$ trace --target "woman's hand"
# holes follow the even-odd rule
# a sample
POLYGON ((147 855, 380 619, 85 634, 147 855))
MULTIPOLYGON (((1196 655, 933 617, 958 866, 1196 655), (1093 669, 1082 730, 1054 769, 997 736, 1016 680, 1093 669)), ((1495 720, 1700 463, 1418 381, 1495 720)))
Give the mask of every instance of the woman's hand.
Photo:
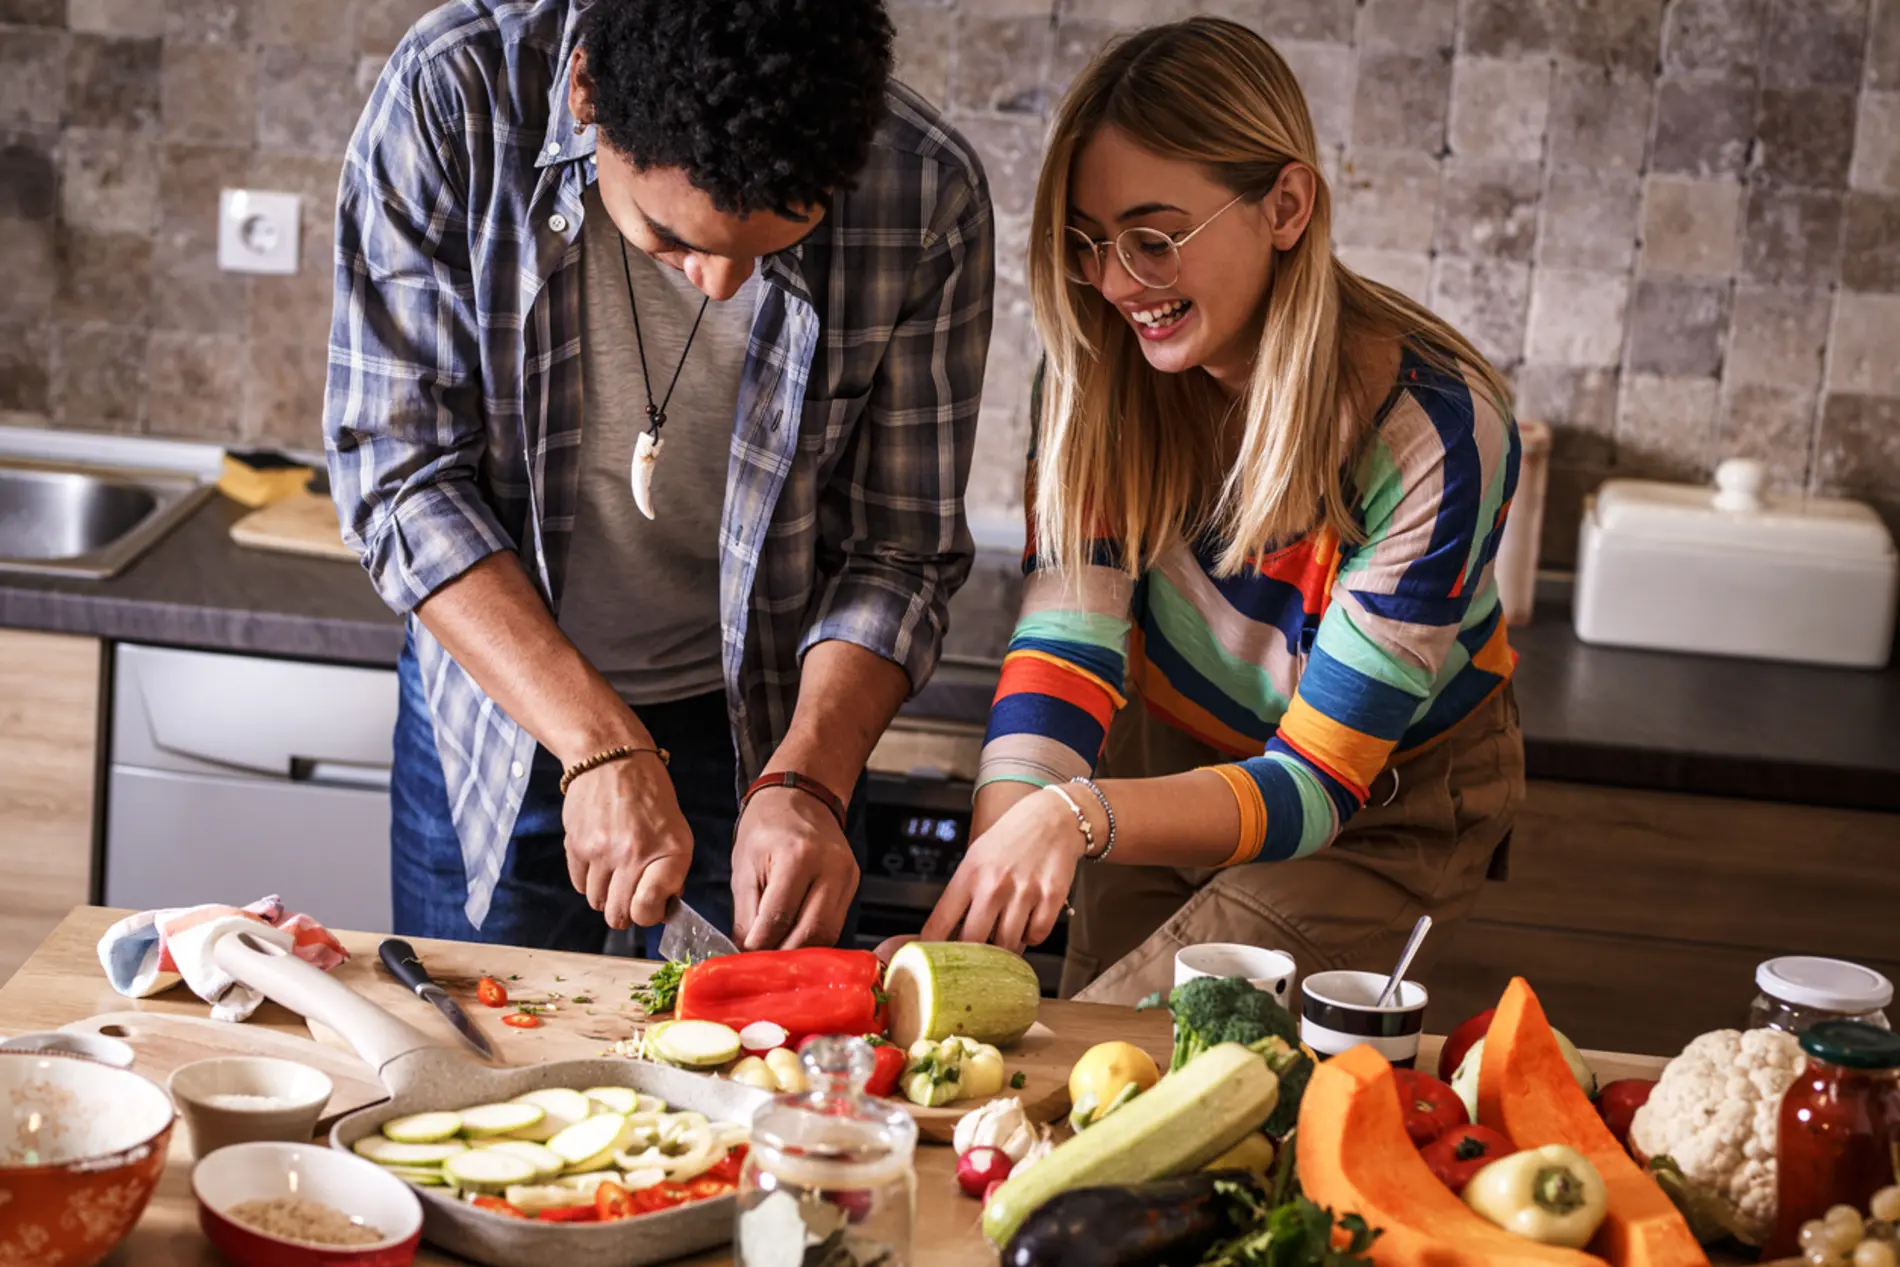
POLYGON ((944 940, 956 934, 960 940, 991 943, 1018 953, 1047 939, 1064 908, 1086 845, 1072 810, 1053 792, 1024 796, 972 844, 923 929, 923 940, 944 940))

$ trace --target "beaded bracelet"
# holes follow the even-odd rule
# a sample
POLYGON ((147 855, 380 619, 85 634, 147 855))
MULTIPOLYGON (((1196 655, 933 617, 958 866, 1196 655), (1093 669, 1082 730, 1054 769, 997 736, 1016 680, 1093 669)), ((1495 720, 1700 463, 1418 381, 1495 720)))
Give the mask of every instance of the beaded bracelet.
POLYGON ((1105 861, 1112 852, 1117 840, 1117 825, 1115 815, 1111 805, 1103 790, 1089 777, 1077 776, 1069 781, 1074 784, 1081 784, 1094 794, 1104 811, 1107 824, 1107 838, 1104 846, 1099 854, 1085 853, 1085 858, 1098 862, 1105 861))
POLYGON ((560 780, 559 791, 562 796, 566 795, 572 782, 581 775, 606 764, 644 754, 657 755, 664 767, 670 763, 670 754, 664 748, 654 747, 622 746, 604 750, 582 760, 565 770, 560 780))
POLYGON ((1054 794, 1068 807, 1076 819, 1077 825, 1085 841, 1084 858, 1088 858, 1093 854, 1095 841, 1092 825, 1078 803, 1062 787, 1051 784, 1042 789, 1054 794))

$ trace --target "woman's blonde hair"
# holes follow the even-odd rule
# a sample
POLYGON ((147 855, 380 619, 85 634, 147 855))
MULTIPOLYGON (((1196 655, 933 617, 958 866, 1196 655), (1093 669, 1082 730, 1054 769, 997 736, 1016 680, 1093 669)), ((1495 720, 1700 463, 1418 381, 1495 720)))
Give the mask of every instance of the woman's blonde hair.
POLYGON ((1034 542, 1044 561, 1073 574, 1091 559, 1095 539, 1109 537, 1120 545, 1122 567, 1138 573, 1172 537, 1214 532, 1223 545, 1216 571, 1232 576, 1263 552, 1327 525, 1347 542, 1360 536, 1345 485, 1347 466, 1368 428, 1347 419, 1341 352, 1349 334, 1402 339, 1430 361, 1485 385, 1508 410, 1509 388, 1470 343, 1421 305, 1344 267, 1331 252, 1332 207, 1307 106, 1294 75, 1265 39, 1233 21, 1202 17, 1140 31, 1105 49, 1078 78, 1059 107, 1041 169, 1031 228, 1029 279, 1035 321, 1046 354, 1032 485, 1034 542), (1227 407, 1209 375, 1157 373, 1147 365, 1130 328, 1093 288, 1070 280, 1065 265, 1071 169, 1080 147, 1107 125, 1162 158, 1197 163, 1249 205, 1267 196, 1289 162, 1314 169, 1314 212, 1298 244, 1276 257, 1261 340, 1247 391, 1235 408, 1243 429, 1236 463, 1222 473, 1216 421, 1227 407))

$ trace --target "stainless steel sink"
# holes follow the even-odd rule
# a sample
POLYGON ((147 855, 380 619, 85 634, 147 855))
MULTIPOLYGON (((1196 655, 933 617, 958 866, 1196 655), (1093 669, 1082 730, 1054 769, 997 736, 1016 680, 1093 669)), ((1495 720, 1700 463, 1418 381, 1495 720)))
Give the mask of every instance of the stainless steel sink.
POLYGON ((0 461, 0 571, 104 579, 120 572, 212 494, 211 485, 186 475, 164 472, 136 472, 39 462, 0 461))

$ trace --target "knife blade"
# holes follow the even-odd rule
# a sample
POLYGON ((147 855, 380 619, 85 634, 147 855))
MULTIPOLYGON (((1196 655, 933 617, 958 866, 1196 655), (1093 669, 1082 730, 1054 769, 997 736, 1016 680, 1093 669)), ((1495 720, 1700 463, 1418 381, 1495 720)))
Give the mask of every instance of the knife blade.
POLYGON ((411 944, 401 939, 391 938, 383 941, 379 948, 379 958, 397 980, 424 1001, 435 1007, 450 1023, 465 1042, 483 1058, 493 1060, 495 1056, 491 1043, 449 994, 431 978, 425 966, 411 944))
POLYGON ((659 948, 659 957, 667 961, 679 960, 696 963, 704 959, 739 953, 738 946, 682 899, 675 898, 669 904, 659 948))

